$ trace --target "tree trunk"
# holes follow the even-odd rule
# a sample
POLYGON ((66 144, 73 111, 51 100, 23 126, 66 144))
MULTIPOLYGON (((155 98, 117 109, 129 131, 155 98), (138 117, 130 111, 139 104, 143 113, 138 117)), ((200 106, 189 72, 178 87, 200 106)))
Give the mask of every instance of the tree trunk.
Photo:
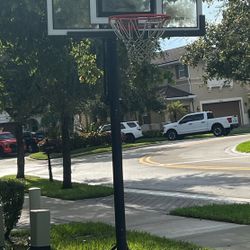
POLYGON ((174 113, 174 122, 177 122, 177 112, 174 111, 173 115, 174 113))
POLYGON ((17 142, 17 174, 16 178, 25 178, 24 168, 25 164, 25 157, 23 137, 22 127, 21 123, 17 123, 15 130, 15 134, 17 142))
POLYGON ((72 188, 71 173, 71 164, 70 145, 70 137, 69 130, 71 122, 71 116, 66 112, 68 111, 64 111, 61 115, 61 122, 62 142, 62 146, 63 166, 63 188, 72 188))

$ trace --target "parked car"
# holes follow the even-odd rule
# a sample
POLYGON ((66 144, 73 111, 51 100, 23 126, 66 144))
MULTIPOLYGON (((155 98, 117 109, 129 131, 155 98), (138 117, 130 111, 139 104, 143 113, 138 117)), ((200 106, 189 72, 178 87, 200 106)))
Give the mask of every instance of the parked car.
POLYGON ((60 139, 56 139, 44 138, 44 139, 38 142, 39 151, 41 151, 47 153, 58 153, 62 152, 62 141, 60 139))
MULTIPOLYGON (((142 137, 143 136, 141 128, 138 122, 139 121, 124 121, 120 123, 121 132, 125 137, 125 141, 128 142, 133 142, 137 139, 142 137)), ((111 124, 106 124, 102 126, 99 129, 100 132, 111 132, 111 124)))
POLYGON ((12 133, 8 132, 0 132, 0 156, 3 156, 8 154, 12 154, 17 152, 17 144, 15 136, 12 133))
POLYGON ((24 133, 23 131, 23 137, 25 145, 26 151, 30 153, 38 152, 39 150, 36 140, 34 136, 34 132, 25 131, 24 133))
POLYGON ((33 136, 36 141, 36 143, 40 143, 39 142, 45 139, 45 135, 44 132, 40 131, 38 131, 34 133, 34 136, 33 136))
POLYGON ((163 134, 170 140, 176 140, 178 137, 188 135, 206 133, 212 133, 216 136, 228 135, 232 129, 238 126, 238 116, 230 116, 215 118, 211 111, 207 111, 205 112, 199 112, 187 114, 178 121, 174 123, 166 124, 163 127, 163 134))

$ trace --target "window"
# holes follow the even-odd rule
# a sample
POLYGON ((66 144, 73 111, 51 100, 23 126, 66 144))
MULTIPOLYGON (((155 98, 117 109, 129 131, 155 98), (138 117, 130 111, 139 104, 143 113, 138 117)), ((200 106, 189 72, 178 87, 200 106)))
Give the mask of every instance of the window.
POLYGON ((102 131, 106 132, 104 131, 110 131, 111 129, 111 125, 105 125, 104 127, 103 125, 102 131))
POLYGON ((179 123, 182 124, 192 121, 191 116, 187 116, 183 118, 179 123))
POLYGON ((0 135, 0 139, 2 140, 13 139, 15 138, 14 135, 13 135, 10 133, 4 133, 0 135))
POLYGON ((207 118, 209 119, 213 119, 214 117, 214 116, 212 112, 208 112, 210 113, 207 113, 207 118))
POLYGON ((176 78, 178 79, 188 77, 188 69, 187 65, 179 64, 177 65, 176 66, 176 78))
POLYGON ((224 87, 231 87, 232 89, 233 85, 233 81, 232 80, 224 79, 211 79, 213 80, 208 80, 207 85, 208 89, 211 90, 213 88, 218 88, 222 89, 224 87))
POLYGON ((127 125, 131 128, 138 126, 135 124, 137 123, 132 122, 127 122, 127 125))
POLYGON ((202 114, 199 114, 193 115, 193 121, 197 121, 205 119, 204 118, 204 114, 200 113, 202 114))
POLYGON ((122 124, 120 124, 120 129, 125 129, 125 126, 122 124))
POLYGON ((189 122, 195 121, 199 121, 204 119, 204 114, 201 113, 201 114, 190 115, 183 118, 179 123, 182 124, 189 122))

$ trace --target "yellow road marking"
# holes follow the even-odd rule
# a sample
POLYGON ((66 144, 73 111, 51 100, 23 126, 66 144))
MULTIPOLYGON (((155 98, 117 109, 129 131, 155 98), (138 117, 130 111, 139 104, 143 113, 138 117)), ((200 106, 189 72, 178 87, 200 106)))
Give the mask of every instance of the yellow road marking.
POLYGON ((203 166, 193 166, 185 164, 181 164, 181 163, 177 165, 178 164, 174 163, 176 165, 168 164, 170 163, 166 164, 160 163, 153 160, 152 157, 148 156, 144 156, 139 159, 139 163, 142 164, 152 166, 157 166, 169 168, 176 169, 186 169, 205 170, 219 170, 238 171, 250 171, 250 167, 244 167, 246 168, 238 167, 218 167, 206 165, 207 166, 201 165, 203 166))

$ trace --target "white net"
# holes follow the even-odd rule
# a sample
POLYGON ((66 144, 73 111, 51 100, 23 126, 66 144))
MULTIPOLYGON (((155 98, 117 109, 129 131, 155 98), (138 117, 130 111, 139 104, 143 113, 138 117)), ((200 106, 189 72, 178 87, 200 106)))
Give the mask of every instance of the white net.
POLYGON ((151 59, 154 52, 156 48, 158 40, 164 32, 164 28, 170 20, 170 16, 159 14, 132 14, 128 15, 122 15, 114 16, 110 17, 110 24, 117 36, 125 45, 128 53, 128 57, 131 63, 142 63, 143 61, 147 61, 151 59))

